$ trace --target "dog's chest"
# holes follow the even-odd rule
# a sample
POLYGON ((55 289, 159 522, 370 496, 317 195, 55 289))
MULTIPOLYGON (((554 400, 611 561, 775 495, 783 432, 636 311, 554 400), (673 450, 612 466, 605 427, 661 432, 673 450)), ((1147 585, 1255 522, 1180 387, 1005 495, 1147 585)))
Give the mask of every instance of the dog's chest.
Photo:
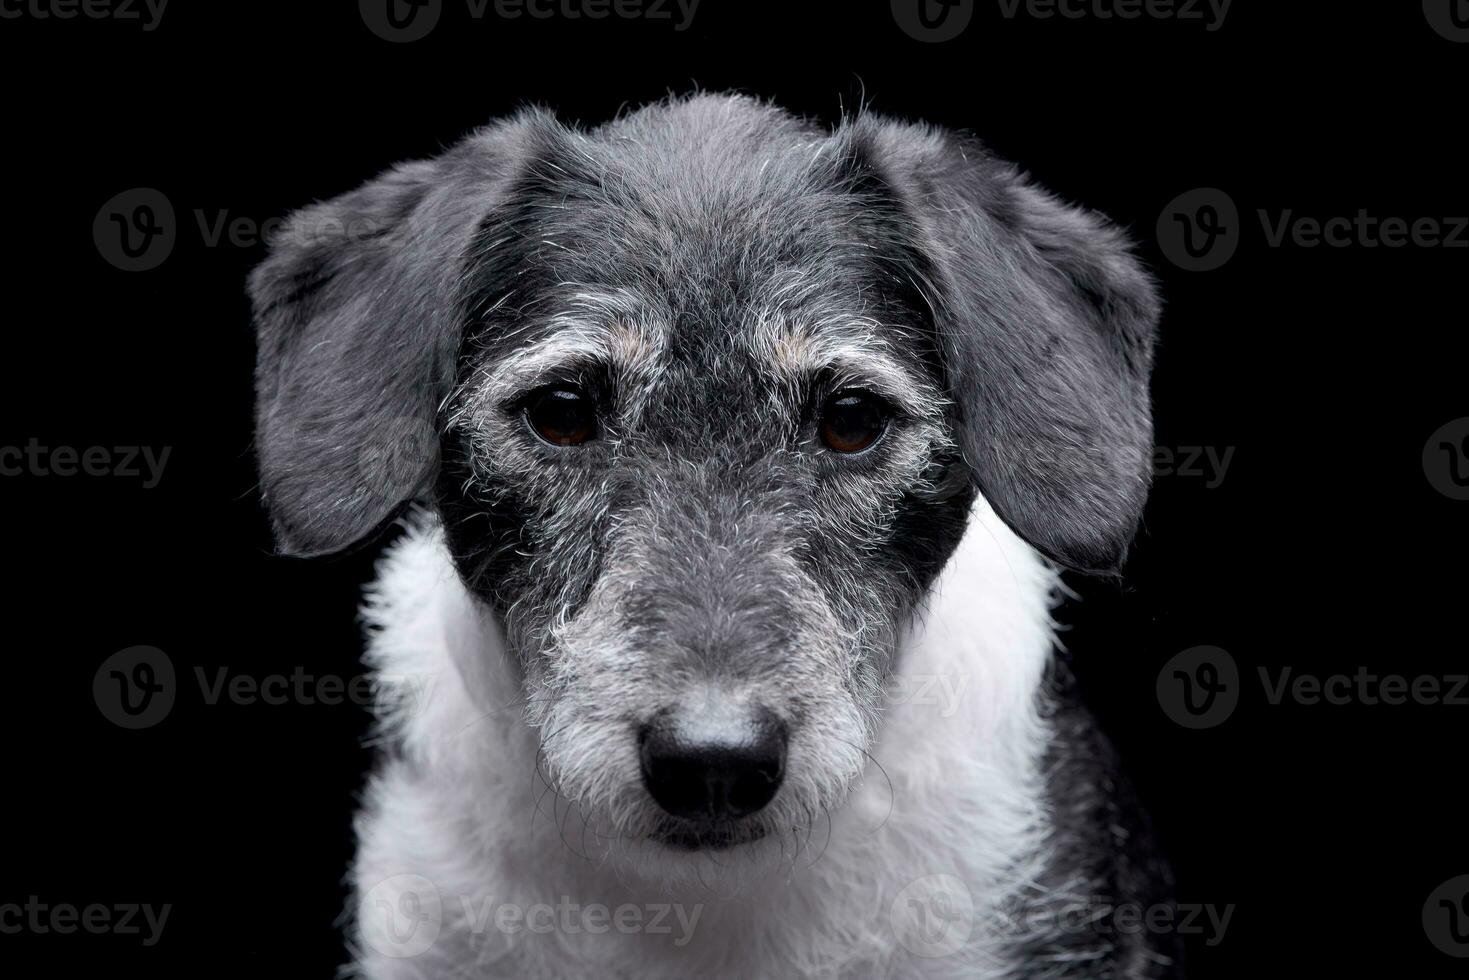
POLYGON ((867 773, 845 804, 756 860, 737 850, 715 854, 675 884, 658 874, 659 853, 620 851, 535 780, 537 743, 522 719, 513 672, 497 647, 493 624, 463 591, 431 527, 407 537, 386 561, 366 613, 374 632, 369 657, 389 687, 408 695, 387 718, 402 752, 373 781, 359 824, 361 843, 356 869, 361 972, 375 978, 446 976, 585 977, 1014 977, 1012 920, 1045 860, 1046 825, 1039 765, 1047 737, 1036 702, 1050 648, 1051 573, 981 505, 902 656, 867 773), (412 926, 434 933, 423 949, 397 941, 412 926))

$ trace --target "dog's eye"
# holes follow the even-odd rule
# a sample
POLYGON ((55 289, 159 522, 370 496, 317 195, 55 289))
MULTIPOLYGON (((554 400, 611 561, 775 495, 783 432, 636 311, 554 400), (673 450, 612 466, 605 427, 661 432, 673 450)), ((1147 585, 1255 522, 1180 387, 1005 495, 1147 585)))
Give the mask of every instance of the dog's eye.
POLYGON ((846 454, 858 453, 870 447, 883 435, 888 423, 889 413, 884 402, 874 395, 864 391, 847 390, 838 392, 824 403, 819 416, 819 433, 824 444, 834 451, 846 454))
POLYGON ((594 401, 582 392, 568 388, 554 388, 535 394, 526 407, 526 417, 534 432, 548 443, 558 446, 576 446, 594 438, 597 433, 597 415, 594 401))

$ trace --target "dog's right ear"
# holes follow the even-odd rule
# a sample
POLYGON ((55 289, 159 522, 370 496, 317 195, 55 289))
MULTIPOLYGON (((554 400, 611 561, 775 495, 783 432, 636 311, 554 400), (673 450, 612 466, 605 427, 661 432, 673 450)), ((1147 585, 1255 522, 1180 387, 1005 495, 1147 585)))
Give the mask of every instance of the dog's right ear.
POLYGON ((559 125, 547 113, 529 112, 475 133, 438 158, 399 165, 354 191, 294 213, 271 242, 270 253, 248 279, 258 340, 256 438, 262 489, 281 552, 298 557, 339 552, 372 535, 431 486, 437 469, 436 409, 451 389, 464 314, 461 291, 476 232, 513 185, 525 158, 559 125))
POLYGON ((864 115, 838 132, 838 154, 849 184, 865 196, 870 213, 891 217, 892 237, 906 258, 895 265, 898 280, 919 286, 932 310, 949 391, 961 414, 958 441, 978 487, 1001 518, 1036 549, 1063 567, 1094 573, 1113 573, 1120 567, 1140 518, 1151 480, 1152 425, 1148 386, 1160 303, 1153 284, 1120 231, 1099 216, 1056 200, 970 137, 864 115))

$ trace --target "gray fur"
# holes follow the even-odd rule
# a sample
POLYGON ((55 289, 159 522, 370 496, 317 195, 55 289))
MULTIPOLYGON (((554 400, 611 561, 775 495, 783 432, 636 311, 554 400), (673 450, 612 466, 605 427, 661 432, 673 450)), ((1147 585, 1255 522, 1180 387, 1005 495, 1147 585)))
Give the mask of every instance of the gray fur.
POLYGON ((282 552, 299 555, 331 553, 353 545, 383 525, 407 499, 427 490, 433 479, 433 454, 424 454, 392 495, 373 485, 363 461, 378 449, 384 433, 403 429, 395 420, 418 419, 430 424, 440 399, 450 390, 463 319, 454 302, 468 241, 502 191, 530 123, 519 118, 475 134, 438 159, 401 164, 355 191, 294 213, 249 283, 258 337, 256 444, 263 486, 282 552))
POLYGON ((928 294, 936 303, 954 398, 964 415, 963 446, 981 488, 999 513, 1038 550, 1066 566, 1093 572, 1117 570, 1133 534, 1149 489, 1152 432, 1148 385, 1159 305, 1152 282, 1133 257, 1123 236, 1097 215, 1061 203, 975 141, 922 126, 885 124, 865 119, 855 125, 920 228, 915 236, 937 272, 928 294))
MULTIPOLYGON (((868 242, 887 246, 890 273, 911 278, 933 310, 959 438, 978 484, 1005 519, 1042 552, 1066 565, 1101 572, 1119 566, 1147 495, 1151 430, 1147 383, 1158 304, 1151 284, 1117 231, 1090 213, 1061 205, 969 138, 869 115, 851 120, 830 137, 770 106, 703 96, 635 114, 587 135, 569 132, 543 114, 528 114, 479 132, 437 160, 403 165, 352 193, 294 215, 279 247, 250 279, 260 335, 258 445, 266 492, 284 551, 309 554, 346 548, 379 526, 398 505, 363 485, 358 464, 385 418, 431 418, 454 381, 451 366, 472 298, 461 287, 486 221, 529 202, 505 200, 514 174, 554 200, 586 205, 544 220, 557 234, 593 246, 583 257, 606 266, 581 272, 599 283, 619 283, 630 274, 615 264, 616 242, 577 227, 590 208, 621 204, 627 233, 642 232, 669 260, 644 271, 653 290, 716 288, 713 242, 670 249, 668 238, 715 204, 742 212, 742 240, 722 244, 727 268, 784 246, 786 269, 850 279, 832 253, 863 246, 818 229, 823 211, 871 215, 868 242), (367 237, 335 234, 339 227, 370 229, 367 237)), ((427 488, 429 461, 404 497, 427 488)))

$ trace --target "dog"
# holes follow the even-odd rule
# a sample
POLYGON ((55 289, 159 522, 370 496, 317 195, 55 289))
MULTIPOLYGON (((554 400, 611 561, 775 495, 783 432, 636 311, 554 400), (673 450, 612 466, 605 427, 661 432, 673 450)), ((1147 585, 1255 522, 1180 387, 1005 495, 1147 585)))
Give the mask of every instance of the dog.
POLYGON ((353 192, 294 213, 249 281, 257 334, 257 448, 262 490, 280 552, 296 557, 342 553, 400 527, 366 596, 367 659, 380 681, 383 754, 359 812, 350 975, 372 978, 1154 978, 1180 975, 1171 937, 1106 927, 1115 908, 1169 902, 1169 877, 1139 809, 1057 655, 1051 617, 1065 570, 1115 576, 1134 537, 1151 478, 1149 376, 1160 300, 1123 234, 1099 215, 1060 202, 969 136, 860 111, 827 128, 752 98, 699 93, 655 103, 594 128, 571 127, 536 108, 485 127, 434 159, 397 166, 353 192))

